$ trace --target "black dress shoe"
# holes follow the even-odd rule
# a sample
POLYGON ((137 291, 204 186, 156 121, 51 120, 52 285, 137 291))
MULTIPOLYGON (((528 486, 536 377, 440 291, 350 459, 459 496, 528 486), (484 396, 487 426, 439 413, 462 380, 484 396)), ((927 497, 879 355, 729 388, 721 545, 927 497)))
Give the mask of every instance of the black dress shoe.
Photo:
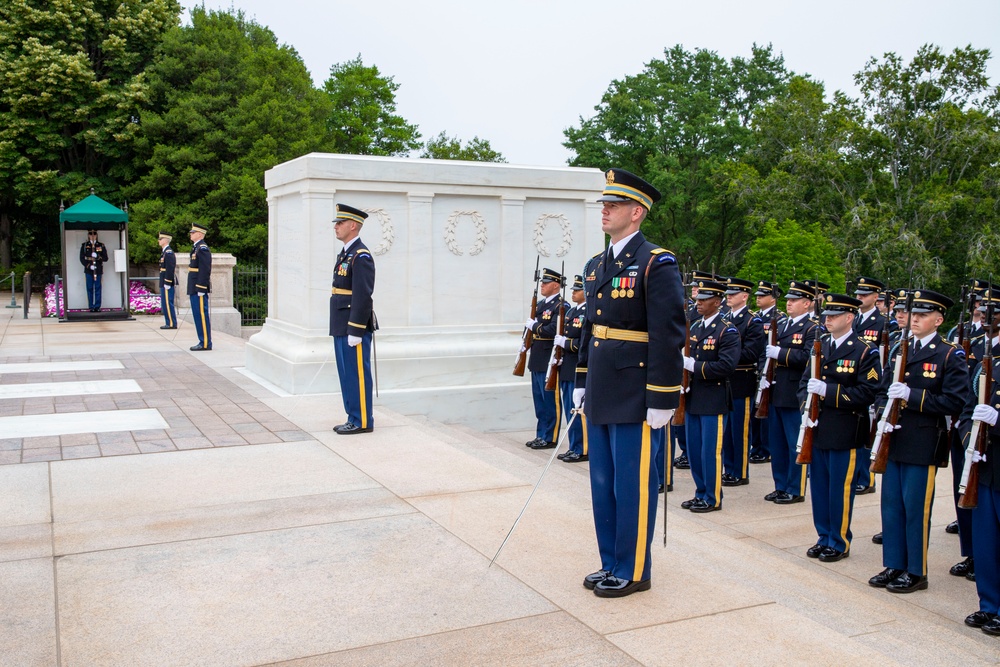
POLYGON ((981 628, 983 632, 992 636, 1000 636, 1000 617, 994 617, 993 619, 984 624, 981 628))
POLYGON ((540 438, 535 438, 525 443, 526 448, 527 447, 531 447, 535 444, 541 442, 545 442, 540 438))
POLYGON ((880 573, 869 579, 868 585, 879 588, 885 588, 890 583, 905 573, 905 571, 903 570, 891 568, 886 568, 880 573))
POLYGON ((689 460, 687 456, 682 454, 673 460, 674 467, 678 469, 690 469, 690 464, 689 460))
POLYGON ((770 461, 770 456, 757 454, 758 455, 751 455, 749 459, 750 463, 757 464, 761 464, 766 463, 770 461))
POLYGON ((882 532, 875 534, 872 538, 872 542, 876 544, 881 545, 883 544, 883 536, 882 532))
POLYGON ((551 441, 539 440, 533 444, 529 445, 531 449, 547 449, 554 448, 557 446, 555 442, 551 441))
POLYGON ((818 558, 820 555, 827 547, 818 543, 807 549, 806 553, 807 557, 812 558, 818 558))
POLYGON ((785 494, 781 491, 776 490, 771 492, 764 496, 764 500, 768 501, 773 502, 778 498, 785 494))
POLYGON ((356 425, 348 423, 334 428, 334 430, 337 434, 344 435, 348 435, 372 432, 373 428, 370 426, 366 428, 356 425))
POLYGON ((966 573, 965 578, 968 580, 974 582, 976 581, 976 576, 974 571, 973 571, 966 573))
POLYGON ((956 564, 950 568, 949 573, 954 576, 963 577, 970 573, 974 573, 974 557, 967 557, 966 559, 956 564))
POLYGON ((727 481, 724 476, 722 483, 722 486, 730 487, 734 487, 749 484, 749 478, 739 478, 731 477, 731 479, 727 481))
POLYGON ((652 587, 650 580, 638 581, 632 581, 620 579, 612 575, 610 575, 595 586, 594 592, 598 597, 607 598, 615 598, 627 596, 633 593, 648 590, 652 587))
POLYGON ((557 455, 557 459, 562 460, 564 460, 568 455, 572 453, 572 450, 567 450, 567 451, 557 455))
POLYGON ((728 482, 732 482, 737 480, 737 478, 729 473, 723 473, 721 477, 722 483, 724 486, 728 482))
POLYGON ((342 428, 350 426, 350 422, 344 422, 346 423, 342 424, 332 427, 334 432, 338 432, 342 428))
POLYGON ((705 513, 717 511, 721 510, 721 503, 714 505, 710 505, 705 501, 701 500, 698 504, 694 505, 689 510, 694 513, 705 513))
POLYGON ((178 328, 175 326, 167 326, 165 325, 158 327, 162 330, 173 330, 178 328))
POLYGON ((949 534, 959 534, 959 525, 957 520, 949 523, 945 528, 945 532, 949 534))
POLYGON ((836 562, 845 558, 849 557, 849 550, 845 551, 840 551, 831 547, 826 547, 823 552, 819 555, 818 559, 823 562, 836 562))
POLYGON ((869 485, 858 484, 854 486, 855 495, 865 495, 870 494, 875 492, 875 486, 869 485))
POLYGON ((571 463, 584 462, 589 460, 589 456, 580 454, 576 452, 569 452, 563 459, 564 462, 571 463))
POLYGON ((189 348, 192 351, 209 351, 213 348, 209 347, 206 347, 201 344, 198 344, 189 348))
POLYGON ((886 585, 886 589, 890 592, 903 594, 926 589, 928 588, 928 580, 926 576, 920 576, 914 575, 908 572, 905 572, 894 580, 886 585))
POLYGON ((668 493, 673 491, 673 485, 672 483, 666 485, 666 492, 668 493))
POLYGON ((583 583, 584 587, 589 590, 593 590, 597 584, 603 581, 612 574, 610 572, 605 570, 600 570, 586 576, 583 583))
POLYGON ((976 611, 965 618, 965 624, 970 627, 977 628, 981 628, 988 623, 996 619, 997 615, 988 612, 976 611))
POLYGON ((786 493, 784 495, 775 499, 775 504, 782 504, 780 505, 799 503, 804 502, 804 496, 798 495, 790 495, 786 493))
POLYGON ((662 494, 664 491, 664 486, 663 484, 659 484, 658 489, 658 494, 662 494))
POLYGON ((692 499, 681 502, 682 509, 689 509, 696 503, 700 502, 700 499, 696 498, 692 498, 692 499))

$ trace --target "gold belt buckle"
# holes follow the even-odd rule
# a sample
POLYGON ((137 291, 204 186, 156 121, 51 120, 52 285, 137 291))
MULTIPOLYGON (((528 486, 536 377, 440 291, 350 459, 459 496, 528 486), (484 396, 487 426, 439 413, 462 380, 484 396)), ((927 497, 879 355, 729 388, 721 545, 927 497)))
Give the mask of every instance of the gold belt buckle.
POLYGON ((592 330, 593 336, 600 339, 607 339, 608 335, 608 327, 605 325, 594 324, 592 330))

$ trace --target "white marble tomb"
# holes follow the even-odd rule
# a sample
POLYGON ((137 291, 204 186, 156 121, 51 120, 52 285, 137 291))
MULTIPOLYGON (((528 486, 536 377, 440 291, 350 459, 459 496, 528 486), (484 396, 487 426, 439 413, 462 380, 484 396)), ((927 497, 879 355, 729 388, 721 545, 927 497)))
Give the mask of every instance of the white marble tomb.
POLYGON ((529 380, 511 374, 530 300, 536 256, 541 256, 541 266, 559 270, 564 261, 568 276, 580 273, 587 258, 601 251, 604 242, 597 200, 605 180, 597 169, 555 168, 439 160, 318 154, 309 154, 277 166, 264 174, 269 206, 268 316, 261 332, 251 338, 246 349, 246 369, 293 394, 339 392, 339 382, 328 329, 330 289, 335 258, 342 246, 335 238, 332 222, 336 202, 349 204, 370 213, 360 236, 374 254, 377 269, 374 304, 380 327, 375 336, 380 403, 406 414, 423 414, 444 422, 472 424, 485 430, 531 428, 534 422, 529 380))

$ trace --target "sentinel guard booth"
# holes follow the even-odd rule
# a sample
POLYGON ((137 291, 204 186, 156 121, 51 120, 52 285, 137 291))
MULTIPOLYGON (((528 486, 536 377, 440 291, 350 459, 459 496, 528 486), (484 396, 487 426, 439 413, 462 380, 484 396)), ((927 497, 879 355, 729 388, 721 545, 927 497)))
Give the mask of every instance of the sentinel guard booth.
POLYGON ((59 321, 82 321, 131 319, 129 309, 127 240, 128 236, 128 214, 92 193, 66 210, 60 207, 60 224, 62 255, 64 313, 59 321), (88 240, 88 231, 92 229, 97 230, 99 239, 108 249, 108 260, 104 265, 101 311, 89 312, 84 267, 79 260, 80 247, 88 240))

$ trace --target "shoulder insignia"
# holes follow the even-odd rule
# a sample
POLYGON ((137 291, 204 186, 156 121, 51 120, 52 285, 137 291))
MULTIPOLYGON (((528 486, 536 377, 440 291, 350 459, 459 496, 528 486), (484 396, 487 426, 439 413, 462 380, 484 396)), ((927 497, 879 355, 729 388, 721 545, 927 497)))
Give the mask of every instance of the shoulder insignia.
POLYGON ((755 315, 754 316, 751 320, 751 322, 758 323, 756 322, 761 322, 763 321, 759 316, 755 315))
POLYGON ((360 249, 356 251, 355 255, 358 256, 366 255, 370 255, 370 252, 366 249, 360 249))
POLYGON ((651 249, 651 254, 656 255, 667 252, 670 252, 665 249, 658 247, 651 249))
POLYGON ((942 343, 943 343, 953 348, 958 348, 957 344, 949 340, 942 339, 942 343))
POLYGON ((952 350, 957 356, 965 358, 965 353, 963 349, 957 347, 952 350))

